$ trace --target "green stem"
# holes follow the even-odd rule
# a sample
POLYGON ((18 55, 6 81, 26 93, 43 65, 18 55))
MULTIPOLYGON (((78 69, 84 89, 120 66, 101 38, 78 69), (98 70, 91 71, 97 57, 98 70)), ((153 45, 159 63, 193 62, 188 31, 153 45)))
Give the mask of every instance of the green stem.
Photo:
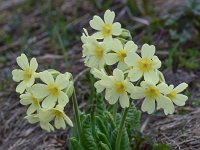
POLYGON ((78 130, 78 133, 79 141, 81 141, 81 134, 82 132, 80 119, 79 112, 79 108, 78 107, 76 95, 75 90, 73 92, 72 99, 73 103, 74 111, 75 118, 78 130))
POLYGON ((115 150, 120 150, 120 146, 121 142, 122 133, 125 122, 126 116, 129 108, 125 108, 125 110, 124 110, 122 118, 120 124, 119 130, 117 136, 115 147, 115 150))
POLYGON ((116 122, 116 118, 118 107, 118 103, 117 101, 114 105, 113 110, 113 114, 114 122, 116 122))

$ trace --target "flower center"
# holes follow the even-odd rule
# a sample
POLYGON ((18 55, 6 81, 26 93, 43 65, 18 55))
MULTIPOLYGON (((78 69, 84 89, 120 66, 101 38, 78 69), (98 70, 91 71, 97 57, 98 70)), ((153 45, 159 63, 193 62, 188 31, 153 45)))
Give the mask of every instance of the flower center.
POLYGON ((97 46, 94 51, 95 55, 96 58, 101 59, 103 56, 103 48, 101 46, 97 46))
POLYGON ((48 90, 51 95, 56 97, 60 94, 60 90, 58 86, 54 83, 49 85, 48 86, 48 90))
POLYGON ((39 103, 38 99, 33 96, 31 97, 32 103, 33 105, 38 106, 39 104, 39 103))
POLYGON ((159 96, 160 92, 155 86, 152 86, 148 87, 145 91, 146 97, 149 99, 154 99, 159 96))
POLYGON ((148 58, 142 58, 138 63, 138 67, 141 72, 149 72, 152 68, 152 61, 148 58))
POLYGON ((60 110, 55 110, 54 108, 53 113, 56 117, 62 117, 63 116, 62 112, 58 111, 60 110))
POLYGON ((26 81, 30 80, 30 77, 31 79, 33 72, 32 74, 32 69, 30 68, 28 68, 24 70, 24 80, 26 81))
POLYGON ((114 84, 114 88, 116 92, 122 94, 126 91, 126 87, 122 81, 116 81, 114 84))
POLYGON ((117 56, 119 60, 119 61, 124 62, 124 59, 127 55, 127 51, 125 50, 120 50, 117 52, 117 56))
POLYGON ((177 94, 176 91, 173 90, 173 91, 166 95, 166 96, 172 100, 175 99, 177 94))
POLYGON ((102 30, 103 31, 101 31, 103 36, 105 37, 109 37, 111 35, 112 29, 112 25, 110 24, 105 24, 104 26, 103 24, 102 30))

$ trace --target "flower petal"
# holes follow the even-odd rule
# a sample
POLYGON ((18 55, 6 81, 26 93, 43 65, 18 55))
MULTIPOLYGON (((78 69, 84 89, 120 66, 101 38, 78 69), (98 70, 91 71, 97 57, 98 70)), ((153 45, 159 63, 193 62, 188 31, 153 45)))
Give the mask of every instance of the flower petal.
POLYGON ((69 101, 69 99, 67 95, 63 92, 61 90, 61 92, 58 98, 58 104, 64 107, 69 101))
POLYGON ((21 95, 20 96, 21 99, 20 102, 22 105, 28 105, 32 103, 31 98, 32 97, 26 96, 28 97, 24 96, 28 94, 23 94, 21 95), (22 99, 22 97, 23 97, 23 98, 22 99))
POLYGON ((25 91, 26 87, 26 83, 23 81, 21 82, 20 82, 18 86, 16 88, 16 92, 20 93, 21 94, 25 91))
POLYGON ((147 112, 148 114, 152 114, 155 110, 155 100, 150 100, 146 98, 145 98, 142 104, 141 109, 143 112, 147 112))
POLYGON ((172 114, 174 111, 174 107, 173 103, 170 99, 165 96, 164 97, 161 93, 160 96, 156 99, 157 103, 157 109, 163 108, 164 110, 165 115, 170 114, 172 114))
POLYGON ((55 114, 53 113, 52 113, 54 109, 47 109, 43 108, 39 110, 38 116, 40 120, 40 122, 46 123, 51 121, 55 118, 55 114))
POLYGON ((124 80, 124 73, 120 70, 116 68, 115 70, 114 68, 113 75, 116 79, 121 81, 124 80))
POLYGON ((103 39, 103 36, 101 32, 97 32, 93 34, 92 33, 92 37, 94 37, 96 39, 103 39))
POLYGON ((155 52, 155 46, 153 45, 144 44, 141 49, 141 52, 142 58, 148 57, 146 58, 152 58, 154 56, 155 52))
POLYGON ((116 63, 117 61, 118 63, 118 59, 116 53, 108 53, 105 57, 107 66, 108 65, 112 65, 116 63))
POLYGON ((141 59, 139 55, 133 52, 130 52, 124 60, 127 65, 130 66, 137 66, 137 63, 139 59, 141 59))
POLYGON ((108 76, 105 77, 100 81, 101 85, 107 88, 111 88, 113 84, 113 78, 108 76))
POLYGON ((17 64, 24 70, 27 68, 29 68, 29 63, 27 58, 25 54, 21 54, 21 56, 17 57, 16 62, 17 60, 17 64))
POLYGON ((32 86, 32 90, 34 95, 39 98, 43 98, 47 96, 48 94, 49 96, 48 87, 48 86, 44 84, 36 84, 32 86))
POLYGON ((125 94, 124 94, 119 97, 119 101, 122 108, 129 107, 129 98, 126 92, 125 94))
POLYGON ((125 81, 126 91, 131 94, 132 93, 133 93, 135 89, 134 90, 134 85, 130 82, 129 81, 125 81))
POLYGON ((27 81, 25 81, 27 87, 31 87, 33 85, 35 81, 35 77, 33 76, 27 81))
POLYGON ((40 127, 45 130, 49 132, 54 131, 54 127, 49 123, 44 123, 40 122, 40 127))
POLYGON ((132 69, 128 72, 128 76, 132 82, 138 81, 141 77, 142 77, 143 73, 138 71, 138 70, 134 68, 135 69, 132 69))
POLYGON ((73 127, 73 124, 69 117, 66 115, 63 116, 65 120, 70 127, 73 127))
POLYGON ((94 56, 90 57, 90 58, 86 64, 88 67, 94 68, 98 68, 99 62, 98 58, 97 60, 95 56, 94 56))
POLYGON ((96 30, 101 30, 101 29, 104 24, 103 20, 98 16, 95 15, 91 21, 89 23, 92 28, 96 30))
POLYGON ((34 73, 37 69, 38 67, 38 64, 36 58, 32 58, 30 62, 30 67, 34 73))
POLYGON ((54 97, 50 95, 44 99, 42 103, 42 107, 47 108, 52 108, 56 105, 57 99, 57 97, 54 97))
POLYGON ((123 62, 119 62, 117 66, 117 68, 123 71, 127 69, 128 68, 127 64, 123 62))
POLYGON ((29 123, 33 124, 39 122, 39 120, 38 115, 29 115, 24 118, 27 119, 29 123))
POLYGON ((112 46, 113 49, 112 50, 116 52, 123 49, 123 46, 120 40, 116 39, 115 38, 112 42, 113 48, 112 46))
POLYGON ((141 87, 137 86, 134 87, 134 91, 135 92, 131 93, 131 98, 134 99, 141 99, 145 97, 145 89, 141 87))
POLYGON ((112 35, 113 35, 117 36, 121 34, 122 30, 121 28, 121 24, 119 22, 115 22, 112 26, 112 35))
POLYGON ((156 84, 157 82, 158 84, 159 78, 157 72, 152 70, 153 71, 145 72, 144 73, 144 78, 146 81, 150 81, 156 84))
POLYGON ((161 62, 157 56, 153 56, 152 60, 153 64, 153 68, 155 69, 159 69, 161 66, 161 62))
POLYGON ((94 86, 96 89, 97 93, 101 93, 105 88, 104 85, 103 87, 100 81, 97 81, 94 85, 94 86))
POLYGON ((92 37, 96 39, 103 39, 104 38, 101 32, 97 32, 93 34, 92 37))
POLYGON ((102 77, 106 75, 106 74, 102 69, 101 71, 95 68, 91 69, 91 71, 92 75, 93 74, 95 78, 102 79, 102 77))
POLYGON ((119 98, 119 96, 114 90, 110 89, 108 90, 106 89, 105 99, 110 103, 108 104, 115 104, 119 98))
POLYGON ((54 81, 53 77, 50 72, 46 71, 44 71, 39 74, 40 78, 43 82, 47 84, 54 83, 54 81))
POLYGON ((65 129, 66 127, 66 125, 64 119, 61 117, 56 117, 55 120, 54 125, 55 123, 55 127, 58 129, 62 129, 60 128, 65 129))
POLYGON ((69 82, 69 81, 64 74, 59 74, 56 78, 55 83, 58 85, 61 90, 66 88, 68 86, 69 82))
POLYGON ((182 83, 180 84, 175 88, 173 89, 178 93, 179 93, 186 89, 188 86, 188 84, 186 83, 182 83))
POLYGON ((16 69, 12 71, 13 80, 17 82, 18 82, 22 80, 23 80, 24 73, 25 72, 20 69, 16 69))
POLYGON ((184 106, 186 101, 188 100, 188 97, 182 94, 177 94, 175 99, 171 100, 177 105, 180 106, 184 106))
POLYGON ((104 14, 104 19, 105 23, 107 23, 112 24, 114 20, 115 16, 115 15, 114 11, 106 10, 106 12, 104 14))
POLYGON ((124 49, 131 52, 136 52, 138 48, 138 47, 133 41, 129 41, 125 44, 124 49))
POLYGON ((143 81, 140 83, 141 87, 146 88, 150 86, 155 86, 155 83, 154 83, 150 81, 143 81))
POLYGON ((32 103, 27 110, 27 115, 29 115, 33 113, 37 110, 36 105, 35 107, 32 103))
POLYGON ((161 93, 166 94, 170 93, 171 90, 170 89, 167 84, 162 82, 163 83, 158 84, 157 87, 161 93))

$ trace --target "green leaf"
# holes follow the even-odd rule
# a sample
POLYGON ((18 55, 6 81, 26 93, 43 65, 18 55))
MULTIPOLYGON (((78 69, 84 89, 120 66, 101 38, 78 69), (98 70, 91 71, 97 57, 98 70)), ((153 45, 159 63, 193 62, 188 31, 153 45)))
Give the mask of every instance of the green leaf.
POLYGON ((130 138, 132 133, 132 132, 140 127, 140 124, 141 112, 137 110, 137 109, 133 104, 129 109, 126 117, 125 124, 127 131, 129 135, 130 138))
POLYGON ((153 150, 171 150, 171 148, 165 144, 162 144, 158 143, 153 145, 153 150))
POLYGON ((130 147, 130 143, 128 135, 126 128, 123 128, 123 130, 121 142, 121 150, 130 150, 131 148, 130 147))
MULTIPOLYGON (((122 135, 121 139, 120 150, 131 150, 130 145, 128 134, 125 127, 124 129, 123 127, 122 135)), ((111 139, 112 149, 115 149, 115 147, 117 135, 119 128, 114 128, 116 129, 112 132, 111 139)))
POLYGON ((116 124, 115 124, 113 116, 110 112, 106 111, 105 110, 104 115, 105 119, 110 123, 112 129, 114 129, 116 126, 116 124))
POLYGON ((98 150, 97 143, 96 145, 95 140, 93 136, 92 131, 91 119, 90 115, 87 115, 83 121, 82 124, 82 138, 81 136, 82 140, 82 143, 81 143, 84 148, 88 150, 98 150))
POLYGON ((107 145, 109 149, 111 149, 111 145, 110 142, 106 136, 106 135, 101 132, 97 132, 98 137, 99 139, 102 143, 107 145))
POLYGON ((104 111, 106 110, 105 107, 104 98, 101 94, 97 94, 96 97, 96 115, 99 116, 103 116, 104 111))
POLYGON ((80 143, 77 141, 75 137, 71 137, 73 138, 70 138, 70 142, 72 147, 72 150, 84 150, 80 143))
POLYGON ((115 128, 111 134, 111 143, 112 149, 115 149, 115 145, 117 136, 118 128, 115 128))
POLYGON ((100 141, 99 144, 99 150, 112 150, 108 147, 109 146, 105 144, 100 141))
POLYGON ((103 122, 101 118, 97 116, 95 117, 97 125, 99 129, 102 133, 106 135, 107 138, 109 138, 108 128, 106 127, 104 123, 106 123, 106 121, 103 122))

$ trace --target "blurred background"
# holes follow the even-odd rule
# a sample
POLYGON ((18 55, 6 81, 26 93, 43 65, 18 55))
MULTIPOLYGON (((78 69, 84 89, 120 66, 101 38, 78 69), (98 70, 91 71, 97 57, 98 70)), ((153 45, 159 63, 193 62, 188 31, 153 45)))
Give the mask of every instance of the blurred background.
MULTIPOLYGON (((165 144, 174 149, 194 150, 200 148, 200 62, 200 0, 104 0, 34 0, 0 0, 0 149, 4 150, 29 149, 65 149, 68 144, 69 131, 58 131, 54 133, 47 133, 40 129, 38 125, 30 125, 24 119, 26 108, 19 104, 19 98, 15 91, 16 84, 12 80, 11 71, 17 67, 15 58, 24 52, 29 58, 36 57, 39 63, 39 71, 49 68, 56 69, 61 72, 70 71, 76 79, 76 85, 78 96, 79 105, 81 110, 89 109, 90 100, 92 99, 90 91, 94 92, 94 89, 91 90, 91 84, 95 81, 87 71, 83 63, 81 43, 80 37, 84 27, 88 30, 90 34, 94 31, 89 27, 89 21, 95 15, 103 16, 105 10, 110 9, 116 12, 116 20, 122 24, 122 27, 128 29, 133 37, 133 41, 141 47, 142 43, 154 44, 157 49, 156 53, 163 63, 162 70, 168 84, 172 83, 176 85, 182 82, 188 83, 189 87, 185 93, 189 98, 185 107, 177 108, 175 115, 165 116, 159 112, 152 116, 143 114, 141 122, 141 127, 139 136, 141 145, 141 149, 150 149, 151 141, 157 141, 165 144)), ((71 103, 66 109, 66 113, 72 116, 71 103)))

